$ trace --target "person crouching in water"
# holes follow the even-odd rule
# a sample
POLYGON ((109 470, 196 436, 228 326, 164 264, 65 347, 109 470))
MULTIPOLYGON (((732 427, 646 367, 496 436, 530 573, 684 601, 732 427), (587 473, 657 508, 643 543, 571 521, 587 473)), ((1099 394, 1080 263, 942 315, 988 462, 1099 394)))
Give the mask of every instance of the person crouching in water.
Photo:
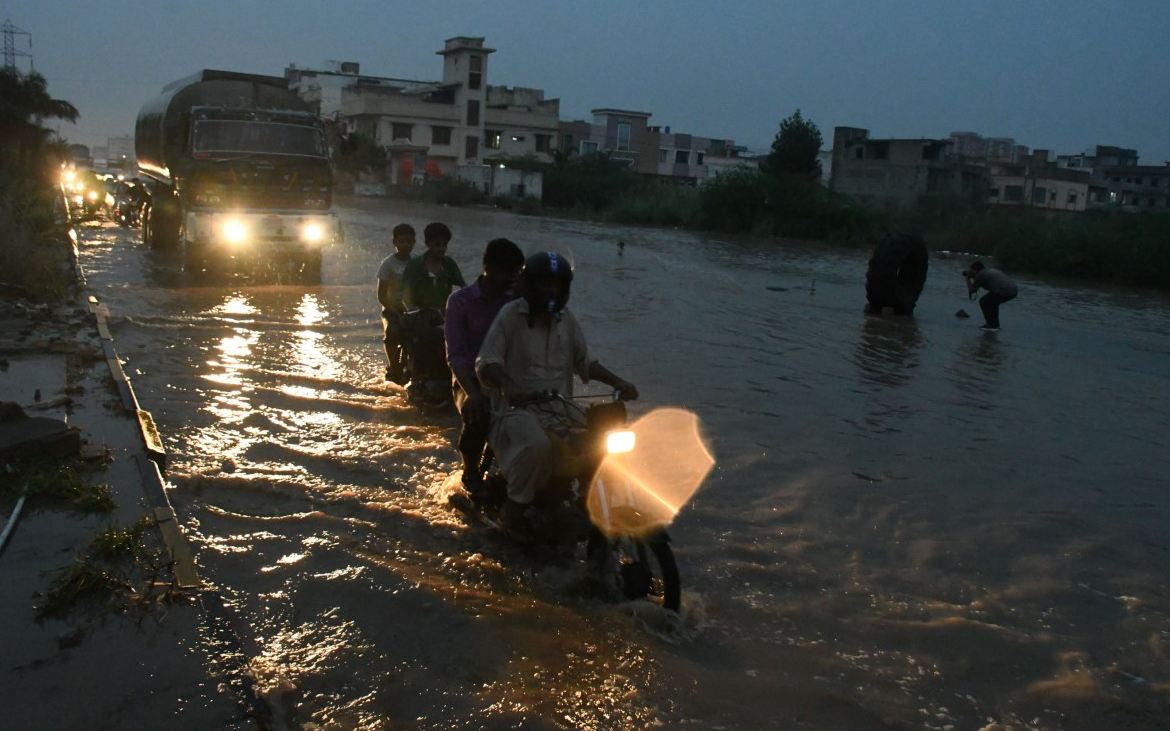
POLYGON ((481 461, 487 437, 490 413, 489 404, 475 371, 475 360, 489 328, 501 308, 516 298, 515 288, 525 261, 523 252, 515 243, 505 238, 496 238, 487 243, 482 259, 483 272, 470 285, 452 293, 446 302, 445 337, 447 362, 452 374, 452 396, 463 420, 458 446, 463 462, 463 484, 469 495, 478 502, 484 498, 481 470, 481 461))
POLYGON ((489 329, 476 361, 476 373, 483 385, 492 390, 492 415, 488 438, 507 483, 507 498, 499 513, 504 530, 517 542, 531 542, 535 538, 526 510, 548 483, 552 474, 553 445, 547 431, 562 425, 567 417, 561 402, 533 402, 541 392, 555 391, 565 396, 572 396, 575 374, 585 382, 595 379, 617 390, 623 400, 634 400, 639 395, 636 387, 606 369, 588 350, 582 329, 573 313, 567 309, 573 273, 569 261, 553 252, 542 252, 528 257, 521 276, 520 298, 503 307, 489 329))
POLYGON ((971 296, 981 288, 988 290, 978 301, 986 322, 979 328, 986 331, 996 331, 1000 329, 999 309, 1000 305, 1014 299, 1018 293, 1017 284, 999 270, 986 267, 982 262, 977 260, 963 273, 967 280, 968 291, 971 296))

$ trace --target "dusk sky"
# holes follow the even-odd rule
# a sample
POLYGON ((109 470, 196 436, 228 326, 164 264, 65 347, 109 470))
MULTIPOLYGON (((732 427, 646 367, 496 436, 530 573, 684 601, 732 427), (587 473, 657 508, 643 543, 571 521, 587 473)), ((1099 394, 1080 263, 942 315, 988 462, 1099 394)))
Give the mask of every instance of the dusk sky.
MULTIPOLYGON (((1146 166, 1170 162, 1170 0, 530 0, 395 2, 393 0, 0 0, 0 17, 32 35, 13 37, 17 53, 30 53, 52 96, 72 102, 82 114, 76 125, 60 124, 60 134, 71 142, 103 145, 107 137, 131 134, 139 107, 166 83, 209 67, 281 76, 287 64, 323 69, 326 60, 359 62, 363 74, 416 80, 439 80, 443 59, 435 54, 451 36, 482 36, 495 53, 489 59, 488 84, 541 88, 547 98, 560 98, 562 120, 591 119, 591 108, 622 108, 652 113, 651 124, 767 150, 782 120, 798 109, 821 129, 827 150, 835 125, 868 128, 874 137, 943 138, 955 130, 1011 139, 1060 154, 1086 152, 1098 144, 1135 148, 1146 166)), ((27 72, 30 58, 18 55, 16 67, 27 72)))

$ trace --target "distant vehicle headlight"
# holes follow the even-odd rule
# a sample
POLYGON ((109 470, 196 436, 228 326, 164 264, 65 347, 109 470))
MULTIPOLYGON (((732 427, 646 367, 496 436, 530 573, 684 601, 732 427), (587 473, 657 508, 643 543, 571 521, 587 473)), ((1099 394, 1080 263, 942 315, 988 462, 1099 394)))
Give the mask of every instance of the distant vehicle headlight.
POLYGON ((98 195, 97 191, 92 191, 92 190, 88 192, 87 196, 90 201, 95 201, 98 199, 98 195))
POLYGON ((222 229, 223 238, 229 243, 234 244, 238 244, 243 242, 247 239, 248 231, 244 222, 238 219, 230 219, 224 222, 222 229))

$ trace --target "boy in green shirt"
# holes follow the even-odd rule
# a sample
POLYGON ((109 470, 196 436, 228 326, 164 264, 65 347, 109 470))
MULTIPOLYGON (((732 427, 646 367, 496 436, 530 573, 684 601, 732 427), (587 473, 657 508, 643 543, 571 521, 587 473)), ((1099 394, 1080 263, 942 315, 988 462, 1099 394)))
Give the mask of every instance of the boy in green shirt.
POLYGON ((467 286, 456 261, 445 254, 452 235, 450 230, 444 223, 429 223, 424 230, 425 253, 412 259, 403 270, 402 279, 403 296, 407 309, 422 308, 432 308, 444 313, 447 299, 454 289, 467 286))

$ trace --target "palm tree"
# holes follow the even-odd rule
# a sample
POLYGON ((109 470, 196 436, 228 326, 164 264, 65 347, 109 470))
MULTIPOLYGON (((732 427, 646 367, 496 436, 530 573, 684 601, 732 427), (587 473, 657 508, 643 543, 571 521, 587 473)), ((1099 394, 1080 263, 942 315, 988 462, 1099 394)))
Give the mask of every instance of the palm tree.
POLYGON ((41 126, 44 119, 60 119, 75 123, 79 115, 78 110, 70 102, 54 99, 48 95, 46 78, 34 71, 26 75, 13 68, 2 68, 0 72, 0 158, 8 168, 18 173, 28 173, 42 157, 52 137, 52 130, 41 126))

